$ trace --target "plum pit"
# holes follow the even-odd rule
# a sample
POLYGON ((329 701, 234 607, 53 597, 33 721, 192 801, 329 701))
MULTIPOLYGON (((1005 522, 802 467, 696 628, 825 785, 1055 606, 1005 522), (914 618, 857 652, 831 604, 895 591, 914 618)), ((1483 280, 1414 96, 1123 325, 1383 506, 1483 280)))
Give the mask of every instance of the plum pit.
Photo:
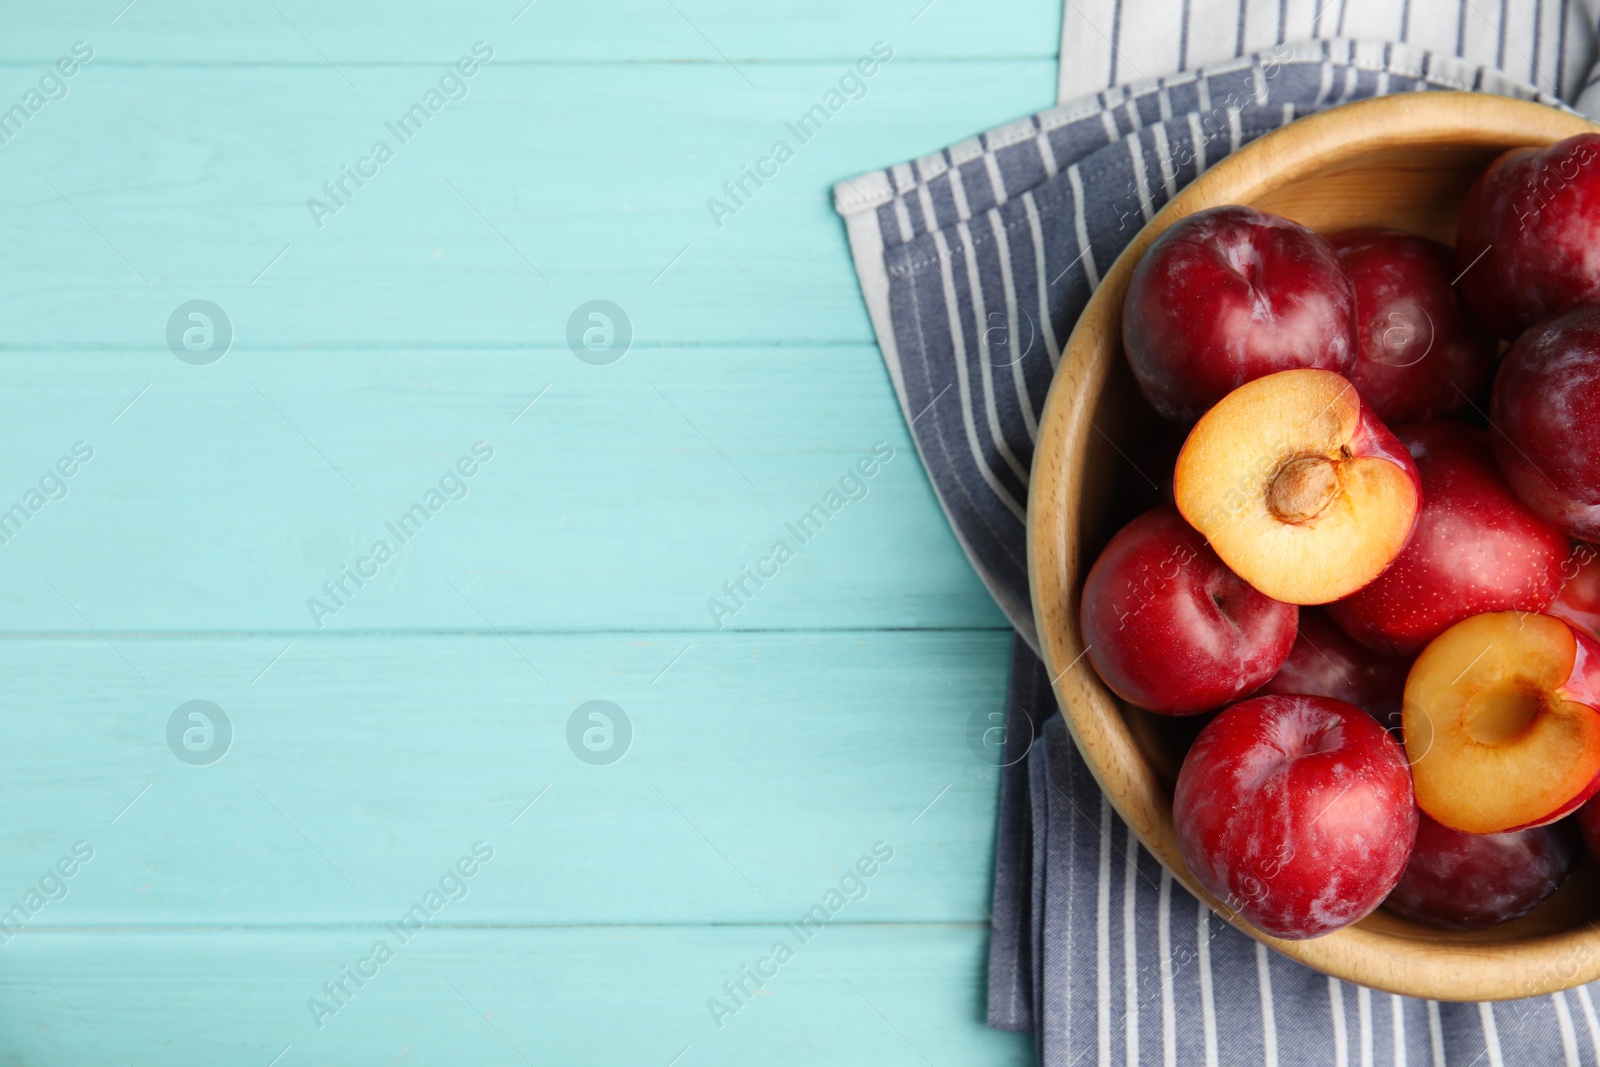
POLYGON ((1280 465, 1267 486, 1265 500, 1267 508, 1274 518, 1287 524, 1302 525, 1311 522, 1324 513, 1337 497, 1340 486, 1337 465, 1327 456, 1314 453, 1301 453, 1290 458, 1280 465))

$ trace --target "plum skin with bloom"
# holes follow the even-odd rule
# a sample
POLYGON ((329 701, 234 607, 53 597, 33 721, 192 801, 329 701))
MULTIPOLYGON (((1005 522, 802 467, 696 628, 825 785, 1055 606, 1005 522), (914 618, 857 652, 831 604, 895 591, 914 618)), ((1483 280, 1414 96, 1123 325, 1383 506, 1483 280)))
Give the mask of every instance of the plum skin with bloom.
POLYGON ((1495 925, 1524 915, 1549 896, 1572 869, 1579 852, 1577 836, 1565 821, 1501 834, 1477 835, 1454 830, 1422 814, 1411 858, 1401 879, 1384 903, 1385 909, 1412 920, 1443 929, 1474 929, 1495 925))
POLYGON ((1280 670, 1295 640, 1297 607, 1267 598, 1227 568, 1201 536, 1172 507, 1160 507, 1137 517, 1114 536, 1089 571, 1082 596, 1081 621, 1087 656, 1102 680, 1123 699, 1153 711, 1169 714, 1192 714, 1212 710, 1257 688, 1280 670))
POLYGON ((1600 800, 1591 799, 1580 808, 1574 818, 1585 843, 1593 855, 1600 856, 1600 800))
POLYGON ((1234 204, 1197 212, 1169 227, 1142 256, 1128 287, 1122 320, 1125 353, 1144 396, 1164 418, 1190 423, 1234 388, 1268 374, 1298 367, 1348 372, 1357 358, 1355 288, 1326 240, 1298 222, 1234 204))
POLYGON ((1353 638, 1375 651, 1391 655, 1413 655, 1456 622, 1489 610, 1543 611, 1562 587, 1562 567, 1569 554, 1568 538, 1525 506, 1499 475, 1486 431, 1462 423, 1438 422, 1396 428, 1395 435, 1413 457, 1421 479, 1422 502, 1412 534, 1399 555, 1373 582, 1327 608, 1330 617, 1353 638))
POLYGON ((1438 242, 1396 229, 1370 228, 1340 232, 1330 240, 1352 280, 1356 295, 1358 356, 1348 377, 1382 420, 1391 424, 1435 419, 1465 413, 1482 400, 1492 378, 1497 351, 1496 339, 1471 316, 1451 282, 1456 273, 1453 250, 1438 242))
POLYGON ((1360 707, 1389 729, 1398 728, 1405 682, 1410 663, 1407 659, 1379 654, 1363 647, 1330 620, 1322 608, 1301 607, 1296 641, 1282 669, 1252 695, 1293 694, 1330 697, 1360 707))
POLYGON ((1456 253, 1462 294, 1480 321, 1508 342, 1539 319, 1600 301, 1600 136, 1584 133, 1545 148, 1515 148, 1497 158, 1471 186, 1460 210, 1456 253))
POLYGON ((1600 550, 1589 544, 1580 542, 1574 545, 1572 552, 1561 568, 1562 588, 1545 612, 1566 621, 1569 625, 1591 637, 1600 640, 1600 550))
POLYGON ((1594 416, 1600 408, 1600 307, 1589 307, 1545 320, 1528 329, 1506 353, 1492 389, 1490 413, 1495 458, 1512 489, 1536 513, 1571 536, 1586 540, 1600 539, 1600 420, 1594 416))
POLYGON ((1316 938, 1357 922, 1377 907, 1401 878, 1419 825, 1408 765, 1398 742, 1365 711, 1335 699, 1300 695, 1273 695, 1248 699, 1225 710, 1202 731, 1186 757, 1175 790, 1173 813, 1181 853, 1200 885, 1263 932, 1284 939, 1316 938))

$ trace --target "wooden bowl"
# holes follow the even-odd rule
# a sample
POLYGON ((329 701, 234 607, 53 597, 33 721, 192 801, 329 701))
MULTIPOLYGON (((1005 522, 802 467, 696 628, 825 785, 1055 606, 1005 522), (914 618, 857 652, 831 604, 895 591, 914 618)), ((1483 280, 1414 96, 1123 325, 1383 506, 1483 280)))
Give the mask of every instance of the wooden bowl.
MULTIPOLYGON (((1594 128, 1585 120, 1547 106, 1481 94, 1420 92, 1357 102, 1304 118, 1243 148, 1197 179, 1143 228, 1100 283, 1073 332, 1048 396, 1033 463, 1028 520, 1028 549, 1034 610, 1042 651, 1068 726, 1097 781, 1146 847, 1188 888, 1226 918, 1233 913, 1198 886, 1179 852, 1172 820, 1171 791, 1186 731, 1117 700, 1084 660, 1078 604, 1085 570, 1128 514, 1128 479, 1138 478, 1123 457, 1150 437, 1158 420, 1138 392, 1121 349, 1121 317, 1127 285, 1139 256, 1168 226, 1196 211, 1224 204, 1246 204, 1295 219, 1325 234, 1369 224, 1393 226, 1453 243, 1458 208, 1472 180, 1500 153, 1516 146, 1542 146, 1594 128)), ((1463 933, 1434 930, 1380 911, 1350 928, 1310 941, 1278 941, 1234 917, 1234 925, 1283 954, 1330 975, 1398 994, 1445 1000, 1497 1000, 1548 993, 1600 978, 1600 866, 1588 858, 1558 892, 1528 916, 1492 929, 1463 933)))

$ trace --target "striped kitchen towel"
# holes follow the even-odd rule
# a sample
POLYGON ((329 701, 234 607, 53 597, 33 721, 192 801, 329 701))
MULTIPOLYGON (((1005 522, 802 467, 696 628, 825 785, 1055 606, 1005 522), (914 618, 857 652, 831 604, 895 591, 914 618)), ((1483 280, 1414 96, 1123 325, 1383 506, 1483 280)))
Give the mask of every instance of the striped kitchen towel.
MULTIPOLYGON (((1243 144, 1302 115, 1349 100, 1396 92, 1467 88, 1552 103, 1586 90, 1586 79, 1528 86, 1497 72, 1494 48, 1469 60, 1402 44, 1331 40, 1279 46, 1202 70, 1105 91, 994 129, 929 156, 838 183, 835 189, 864 295, 902 410, 947 517, 976 570, 1018 631, 1007 703, 989 982, 989 1018, 993 1027, 1034 1031, 1042 1064, 1319 1064, 1600 1065, 1600 1022, 1591 988, 1499 1004, 1441 1004, 1391 996, 1327 978, 1267 950, 1211 914, 1144 851, 1101 794, 1071 741, 1038 658, 1027 591, 1024 522, 1029 468, 1038 417, 1064 342, 1100 276, 1142 223, 1197 174, 1243 144)), ((1527 8, 1536 24, 1544 5, 1501 2, 1501 23, 1527 8)), ((1581 41, 1562 48, 1592 58, 1593 22, 1581 41)))
POLYGON ((1265 52, 1286 41, 1332 38, 1395 42, 1469 60, 1574 102, 1588 113, 1578 97, 1591 87, 1600 6, 1593 0, 1552 0, 1548 2, 1489 2, 1485 0, 1067 0, 1063 12, 1057 101, 1074 101, 1111 86, 1169 72, 1209 67, 1255 52, 1265 52))

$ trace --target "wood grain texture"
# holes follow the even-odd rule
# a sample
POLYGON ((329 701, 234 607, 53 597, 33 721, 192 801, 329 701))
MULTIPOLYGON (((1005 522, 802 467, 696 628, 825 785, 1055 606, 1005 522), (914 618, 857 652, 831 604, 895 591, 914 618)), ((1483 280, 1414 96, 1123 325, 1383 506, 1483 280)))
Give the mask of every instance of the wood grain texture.
POLYGON ((861 633, 327 636, 323 637, 15 638, 0 642, 0 668, 14 706, 41 709, 10 716, 10 742, 0 754, 0 806, 27 814, 0 827, 0 913, 4 913, 74 841, 85 840, 97 854, 71 882, 68 898, 43 909, 28 926, 356 923, 399 912, 478 838, 498 851, 472 896, 472 921, 497 924, 773 922, 798 916, 880 839, 896 852, 850 919, 886 922, 986 922, 997 771, 968 747, 968 720, 1003 694, 1010 636, 1001 632, 861 633), (181 763, 168 748, 167 723, 178 705, 201 698, 222 707, 232 725, 231 748, 208 767, 181 763), (575 758, 566 733, 574 709, 595 698, 615 702, 632 724, 621 760, 598 767, 575 758))
POLYGON ((1119 703, 1086 665, 1064 672, 1083 652, 1077 604, 1086 557, 1094 555, 1113 457, 1096 440, 1096 424, 1113 438, 1128 431, 1130 377, 1121 372, 1120 318, 1128 281, 1139 256, 1165 228, 1194 211, 1232 202, 1279 210, 1315 228, 1332 231, 1355 225, 1414 226, 1447 239, 1453 233, 1448 221, 1473 178, 1496 154, 1514 146, 1546 144, 1593 128, 1581 118, 1539 105, 1472 94, 1428 93, 1393 96, 1333 109, 1254 142, 1195 181, 1144 228, 1109 271, 1079 321, 1048 399, 1033 470, 1029 520, 1030 575, 1039 631, 1067 720, 1086 760, 1118 809, 1157 857, 1235 926, 1291 957, 1330 974, 1392 992, 1448 1000, 1508 999, 1553 991, 1600 977, 1600 933, 1594 894, 1585 882, 1551 900, 1526 920, 1495 929, 1492 936, 1453 936, 1381 915, 1317 940, 1285 942, 1262 935, 1197 886, 1179 854, 1172 823, 1170 794, 1126 723, 1119 703))
MULTIPOLYGON (((879 38, 893 43, 898 55, 930 60, 1021 59, 1054 60, 1059 42, 1060 5, 1032 1, 1002 5, 960 0, 773 0, 754 10, 712 0, 674 0, 673 4, 601 0, 591 3, 554 3, 548 0, 473 0, 445 5, 396 5, 367 0, 328 4, 297 0, 224 8, 198 0, 138 0, 118 17, 123 0, 108 5, 87 0, 66 0, 35 12, 0 41, 0 62, 50 61, 77 39, 91 40, 100 56, 112 61, 178 65, 260 63, 322 66, 320 56, 339 65, 454 61, 458 45, 486 38, 508 59, 569 64, 618 61, 665 61, 722 64, 732 85, 743 84, 726 63, 796 60, 833 61, 851 57, 879 38)), ((340 74, 324 65, 326 76, 337 83, 340 74)))
POLYGON ((54 348, 106 345, 160 351, 168 317, 181 302, 202 296, 222 306, 233 321, 238 348, 321 346, 405 348, 492 345, 566 350, 566 322, 581 302, 604 297, 625 308, 637 345, 773 342, 874 342, 830 199, 834 181, 920 154, 1051 103, 1052 62, 888 63, 805 142, 785 128, 825 96, 856 57, 853 50, 834 62, 767 64, 752 89, 722 64, 486 65, 405 143, 386 127, 433 88, 440 72, 432 66, 368 66, 356 91, 321 66, 85 66, 65 99, 46 105, 0 153, 0 206, 12 238, 0 248, 0 298, 8 313, 3 345, 54 348), (770 154, 781 139, 794 154, 773 177, 731 200, 723 186, 770 154), (335 200, 322 188, 342 175, 341 166, 377 172, 335 200), (707 207, 713 196, 737 211, 718 218, 707 207), (381 167, 371 153, 379 140, 394 153, 381 167), (338 212, 313 215, 312 197, 338 212))
POLYGON ((282 1052, 280 1064, 640 1063, 747 1063, 802 1065, 826 1063, 1019 1065, 1033 1062, 1027 1037, 985 1030, 972 1022, 984 973, 986 930, 970 926, 859 926, 835 921, 814 934, 755 996, 717 1029, 706 1002, 786 935, 781 925, 510 930, 422 929, 364 984, 318 1030, 305 1003, 386 935, 381 926, 308 930, 81 932, 23 935, 4 947, 6 965, 0 979, 0 1041, 12 1063, 265 1065, 282 1052))
POLYGON ((0 39, 0 110, 19 100, 80 39, 95 57, 0 147, 0 515, 81 440, 95 455, 0 544, 0 655, 10 739, 0 750, 0 917, 81 840, 96 853, 0 950, 0 1062, 22 1064, 609 1063, 1028 1063, 1028 1040, 986 1030, 982 997, 997 773, 968 748, 968 717, 1003 695, 1009 632, 954 542, 914 456, 863 307, 829 189, 836 179, 926 152, 1053 101, 1060 4, 903 0, 740 5, 720 0, 419 4, 70 0, 11 19, 0 39), (496 850, 469 890, 320 1031, 305 1004, 480 839, 496 850), (720 1031, 705 1004, 881 840, 896 852, 853 902, 720 1031), (318 628, 307 606, 480 440, 495 455, 318 628), (167 748, 167 718, 194 698, 224 707, 236 733, 220 763, 191 767, 167 748), (235 337, 221 362, 192 367, 167 350, 168 317, 196 297, 222 305, 235 337), (635 729, 624 759, 594 767, 568 749, 567 718, 589 699, 616 701, 635 729), (634 338, 621 362, 595 367, 568 350, 568 318, 596 297, 622 305, 634 338), (405 144, 386 129, 479 39, 495 56, 405 144), (880 39, 895 55, 805 144, 786 130, 880 39), (789 530, 880 442, 896 455, 803 542, 789 530), (718 226, 706 204, 783 137, 796 155, 718 226), (381 138, 396 152, 319 227, 306 204, 381 138), (795 554, 762 586, 743 578, 782 538, 795 554), (743 581, 736 614, 714 619, 706 601, 743 581))
POLYGON ((461 629, 715 631, 722 628, 996 627, 1005 625, 948 530, 912 447, 877 349, 860 346, 637 349, 612 366, 589 366, 566 351, 244 351, 205 368, 186 365, 168 353, 36 352, 0 354, 11 387, 0 400, 0 511, 21 500, 49 466, 81 439, 95 450, 58 500, 47 504, 0 547, 0 632, 273 631, 310 636, 323 632, 461 629), (404 544, 390 528, 481 440, 495 451, 470 479, 404 544), (398 553, 329 617, 307 606, 310 597, 337 606, 323 590, 381 540, 398 553), (759 586, 741 573, 770 557, 781 539, 795 555, 759 586), (853 499, 830 512, 827 495, 848 475, 853 499), (877 473, 860 477, 863 455, 877 473))

